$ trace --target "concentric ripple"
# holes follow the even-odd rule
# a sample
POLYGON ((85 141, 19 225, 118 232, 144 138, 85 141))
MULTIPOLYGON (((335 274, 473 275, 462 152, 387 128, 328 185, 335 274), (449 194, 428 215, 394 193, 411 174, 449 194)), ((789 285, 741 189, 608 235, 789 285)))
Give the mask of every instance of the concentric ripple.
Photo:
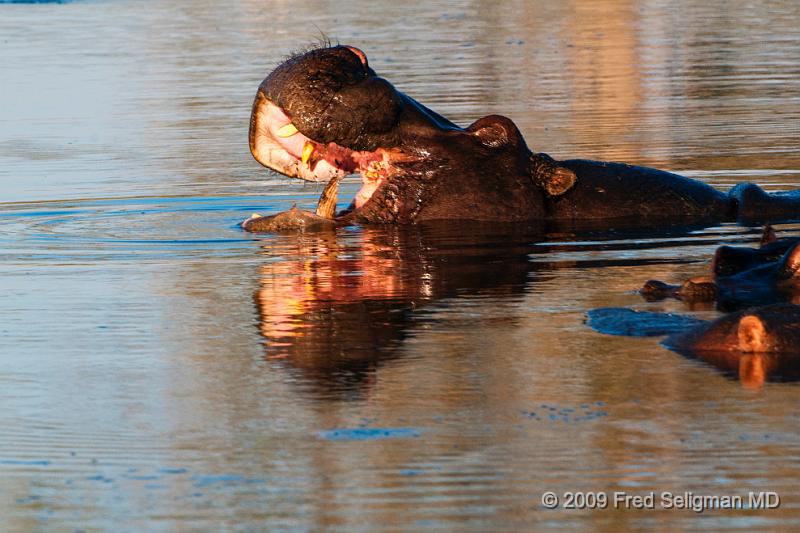
POLYGON ((250 248, 247 244, 255 238, 237 226, 254 211, 265 213, 287 209, 293 204, 260 197, 208 197, 136 198, 121 198, 54 201, 35 203, 0 204, 0 262, 31 261, 93 261, 134 260, 141 261, 176 260, 198 256, 227 257, 250 248))

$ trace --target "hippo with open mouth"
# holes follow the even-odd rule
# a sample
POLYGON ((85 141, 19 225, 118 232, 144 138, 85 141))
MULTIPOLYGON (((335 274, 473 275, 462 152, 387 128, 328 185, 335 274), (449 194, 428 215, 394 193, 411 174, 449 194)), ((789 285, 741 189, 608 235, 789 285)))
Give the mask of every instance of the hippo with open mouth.
POLYGON ((651 226, 752 219, 796 219, 800 211, 800 195, 796 192, 768 194, 754 184, 740 184, 727 194, 698 181, 664 171, 625 164, 580 160, 557 161, 545 154, 531 152, 516 125, 505 116, 485 116, 464 129, 402 93, 374 72, 362 50, 349 46, 327 46, 296 55, 278 66, 259 86, 252 110, 249 137, 250 150, 258 162, 284 175, 327 184, 315 214, 296 211, 281 218, 255 216, 241 224, 245 230, 262 231, 308 225, 363 223, 406 224, 431 220, 536 221, 559 222, 627 220, 636 225, 651 226), (339 180, 347 174, 360 173, 363 184, 347 210, 335 213, 339 180))

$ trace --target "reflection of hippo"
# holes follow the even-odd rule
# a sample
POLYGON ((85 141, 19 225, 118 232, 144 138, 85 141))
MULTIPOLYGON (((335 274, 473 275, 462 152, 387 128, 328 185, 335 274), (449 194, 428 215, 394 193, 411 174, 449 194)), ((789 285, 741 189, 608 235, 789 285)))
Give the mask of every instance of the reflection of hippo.
POLYGON ((800 296, 800 239, 794 238, 776 239, 768 227, 764 234, 773 236, 758 248, 722 246, 716 250, 711 267, 712 275, 692 278, 679 285, 672 285, 656 280, 647 280, 640 292, 647 301, 655 301, 670 297, 676 298, 691 304, 715 300, 720 310, 734 310, 746 307, 782 302, 798 303, 800 296))
POLYGON ((592 310, 588 314, 590 326, 603 333, 640 336, 651 336, 670 335, 664 342, 665 346, 685 355, 698 358, 739 377, 746 385, 760 385, 766 380, 800 380, 800 306, 791 304, 775 304, 729 314, 710 322, 702 321, 689 317, 660 313, 638 312, 622 308, 608 308, 592 310))
MULTIPOLYGON (((258 269, 258 285, 253 298, 267 358, 314 384, 314 390, 328 394, 368 390, 375 369, 407 352, 406 340, 427 329, 437 317, 432 309, 458 307, 458 300, 480 298, 491 311, 470 312, 465 321, 486 320, 487 315, 494 315, 492 324, 515 325, 521 316, 519 303, 530 291, 564 291, 557 270, 575 268, 579 262, 558 257, 558 250, 573 249, 567 243, 578 240, 582 249, 586 238, 604 240, 596 231, 586 234, 557 233, 557 242, 549 244, 540 224, 477 222, 467 225, 452 221, 431 221, 407 226, 392 225, 321 229, 289 236, 280 235, 263 238, 265 259, 258 269), (503 310, 504 302, 513 304, 503 310)), ((613 231, 613 241, 649 240, 668 232, 683 237, 684 229, 613 231)), ((647 259, 590 257, 579 264, 596 268, 648 264, 647 259)))
MULTIPOLYGON (((464 219, 498 221, 549 221, 559 223, 613 219, 643 227, 677 224, 759 218, 790 219, 800 214, 800 197, 797 192, 768 194, 753 184, 741 184, 726 195, 701 182, 658 170, 622 164, 579 160, 557 161, 544 154, 532 154, 512 120, 495 114, 484 117, 463 129, 397 90, 369 67, 365 54, 352 46, 318 48, 291 58, 278 67, 260 84, 253 107, 250 126, 250 151, 259 162, 283 174, 308 180, 330 182, 325 192, 327 207, 317 213, 330 218, 340 177, 358 171, 364 183, 349 209, 336 216, 338 222, 409 223, 435 219, 464 219)), ((242 224, 247 229, 259 229, 255 218, 242 224)))
MULTIPOLYGON (((523 295, 533 281, 547 278, 550 266, 530 261, 531 243, 542 238, 538 228, 525 225, 474 224, 467 231, 451 222, 430 222, 410 227, 368 227, 353 233, 346 230, 310 232, 296 239, 287 239, 280 247, 268 240, 271 259, 259 267, 259 286, 254 295, 261 333, 265 341, 267 356, 313 380, 323 393, 352 391, 368 384, 371 371, 384 362, 400 356, 408 333, 431 317, 420 309, 440 299, 467 295, 504 296, 523 295)), ((513 324, 513 315, 503 319, 513 324)))

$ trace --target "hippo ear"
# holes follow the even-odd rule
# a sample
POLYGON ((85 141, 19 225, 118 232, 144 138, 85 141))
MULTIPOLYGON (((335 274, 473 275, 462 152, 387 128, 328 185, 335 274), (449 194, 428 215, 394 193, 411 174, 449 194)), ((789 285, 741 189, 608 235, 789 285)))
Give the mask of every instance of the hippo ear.
POLYGON ((760 241, 760 246, 762 247, 777 240, 776 232, 775 231, 771 224, 768 223, 763 227, 761 240, 760 241))
POLYGON ((572 188, 577 180, 577 175, 571 170, 561 165, 551 157, 543 153, 531 154, 529 171, 535 184, 544 189, 549 196, 560 196, 572 188))
POLYGON ((557 167, 543 184, 546 191, 550 196, 558 196, 563 194, 569 190, 574 185, 577 180, 576 174, 572 171, 563 167, 557 167))
POLYGON ((760 318, 754 315, 746 315, 740 319, 737 333, 739 344, 739 350, 746 353, 759 352, 765 352, 767 347, 767 337, 766 330, 763 323, 760 318))
POLYGON ((782 259, 777 275, 780 280, 796 279, 800 280, 800 243, 797 243, 785 253, 782 259))

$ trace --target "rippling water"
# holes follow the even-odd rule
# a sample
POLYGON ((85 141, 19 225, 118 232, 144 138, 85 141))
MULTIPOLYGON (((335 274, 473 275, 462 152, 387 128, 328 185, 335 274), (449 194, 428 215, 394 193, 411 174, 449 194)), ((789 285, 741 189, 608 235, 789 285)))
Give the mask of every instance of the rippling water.
MULTIPOLYGON (((463 125, 492 112, 515 119, 532 147, 556 156, 621 160, 678 171, 723 188, 751 179, 772 190, 800 187, 800 15, 797 2, 432 2, 418 8, 395 2, 130 2, 121 0, 0 5, 0 462, 0 525, 4 530, 371 529, 639 529, 796 527, 800 518, 797 383, 769 383, 757 390, 661 347, 657 339, 602 336, 584 325, 585 310, 606 305, 716 317, 714 310, 687 310, 679 303, 644 303, 634 291, 649 277, 675 281, 704 272, 712 250, 721 243, 755 243, 759 229, 729 225, 650 234, 618 231, 550 232, 538 228, 435 224, 416 228, 350 228, 310 235, 252 236, 236 227, 252 211, 267 213, 314 205, 320 189, 274 175, 252 161, 245 141, 251 100, 258 83, 287 53, 325 36, 365 49, 374 68, 412 96, 463 125), (546 511, 539 500, 546 490, 746 495, 749 490, 779 492, 781 508, 765 511, 546 511)), ((783 234, 800 235, 800 225, 782 225, 783 234)))

